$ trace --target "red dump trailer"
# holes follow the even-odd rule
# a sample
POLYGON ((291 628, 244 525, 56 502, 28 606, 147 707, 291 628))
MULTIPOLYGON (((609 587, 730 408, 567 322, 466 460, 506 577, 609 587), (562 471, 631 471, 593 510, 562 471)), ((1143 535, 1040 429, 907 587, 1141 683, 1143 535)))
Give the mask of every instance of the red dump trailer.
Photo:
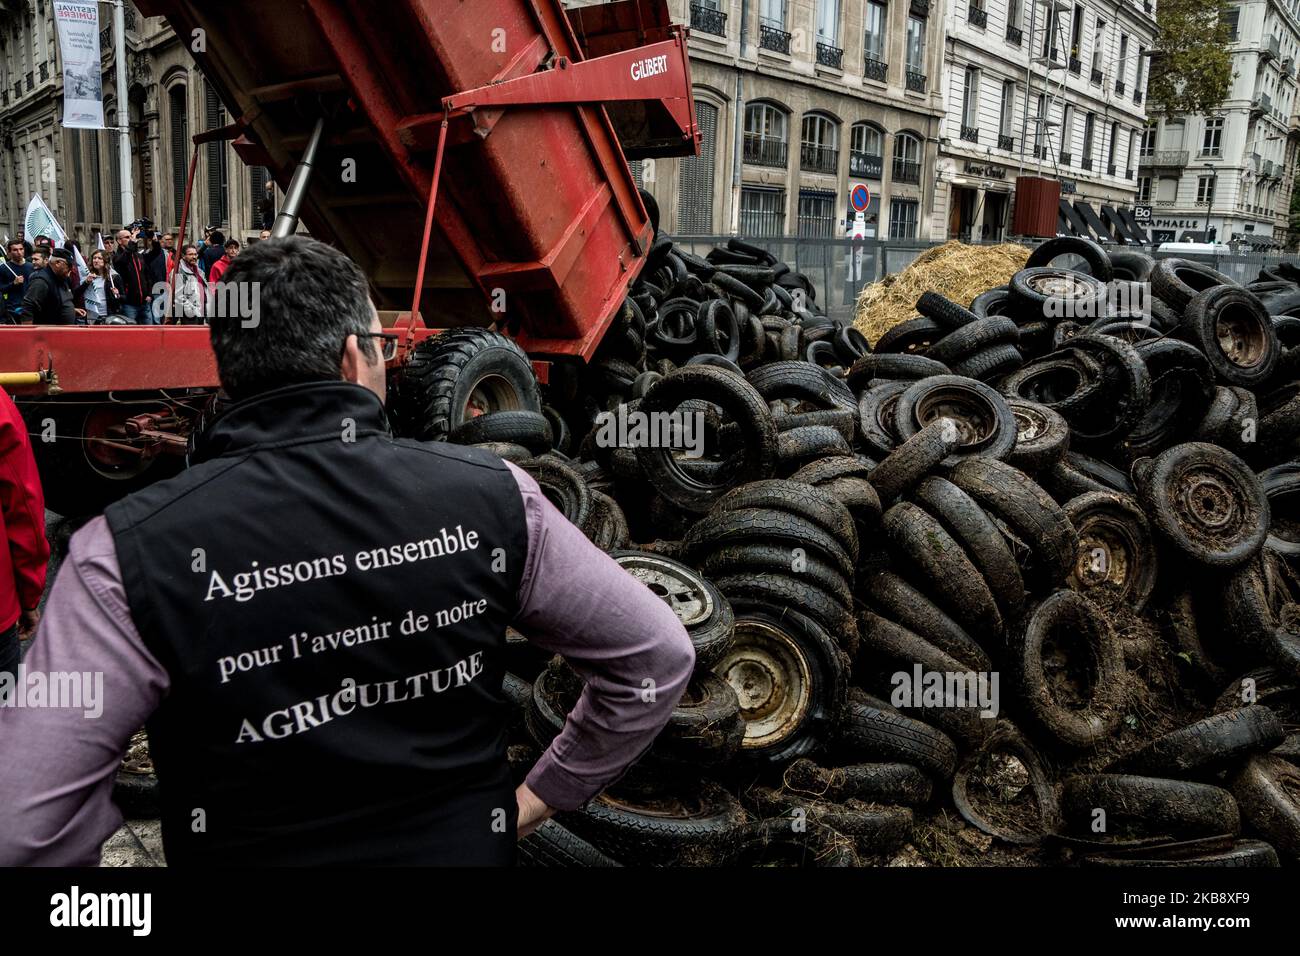
MULTIPOLYGON (((227 139, 246 164, 266 166, 286 195, 275 234, 286 234, 298 225, 346 253, 365 271, 385 325, 403 333, 394 368, 396 401, 418 390, 408 370, 439 362, 440 330, 462 326, 491 327, 527 354, 542 382, 555 369, 590 358, 645 261, 655 230, 626 158, 693 154, 698 148, 684 27, 671 24, 664 0, 633 0, 565 11, 560 0, 401 0, 381 5, 359 0, 226 0, 216 5, 178 0, 137 0, 142 14, 166 16, 235 119, 228 127, 197 134, 195 144, 227 139)), ((93 509, 181 467, 190 437, 214 406, 217 378, 205 327, 167 323, 160 326, 12 327, 0 329, 0 382, 23 403, 52 508, 71 514, 93 509)), ((508 375, 462 385, 452 417, 520 404, 508 375)))

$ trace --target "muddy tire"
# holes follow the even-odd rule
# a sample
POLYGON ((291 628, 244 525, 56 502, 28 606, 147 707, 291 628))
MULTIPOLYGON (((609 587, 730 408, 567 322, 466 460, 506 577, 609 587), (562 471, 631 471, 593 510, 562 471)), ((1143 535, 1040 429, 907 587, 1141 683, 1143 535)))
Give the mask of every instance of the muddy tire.
POLYGON ((1067 747, 1080 748, 1093 747, 1113 732, 1120 718, 1126 691, 1125 668, 1122 649, 1112 630, 1094 606, 1075 591, 1060 590, 1047 597, 1027 617, 1010 640, 1009 657, 1025 719, 1043 733, 1067 747), (1059 664, 1068 651, 1070 671, 1059 664))
POLYGON ((947 478, 968 494, 992 516, 1001 520, 1030 547, 1046 578, 1052 582, 1064 582, 1074 561, 1078 545, 1077 535, 1068 517, 1058 504, 1029 477, 1012 466, 991 459, 969 459, 956 466, 947 478))
POLYGON ((1016 441, 1016 421, 1004 397, 988 385, 970 378, 952 375, 928 377, 912 384, 899 396, 894 406, 893 432, 905 442, 926 426, 942 418, 951 419, 956 426, 957 444, 946 460, 951 464, 963 458, 975 456, 1001 458, 1011 451, 1016 441))
POLYGON ((1291 462, 1279 465, 1260 473, 1259 477, 1270 507, 1271 523, 1266 545, 1268 549, 1291 559, 1300 558, 1300 463, 1291 462))
POLYGON ((770 479, 750 483, 734 489, 720 498, 715 506, 715 512, 727 512, 742 509, 765 508, 780 511, 807 519, 831 534, 850 557, 857 560, 859 544, 853 520, 847 509, 830 495, 811 485, 791 480, 770 479))
POLYGON ((557 457, 541 456, 522 463, 519 467, 536 480, 545 497, 552 502, 565 518, 581 529, 588 520, 592 507, 592 494, 585 480, 571 467, 557 457))
POLYGON ((451 432, 478 414, 501 411, 541 411, 540 393, 529 357, 511 338, 481 328, 460 328, 447 331, 416 345, 397 379, 388 404, 390 417, 397 435, 418 440, 445 440, 451 432))
POLYGON ((693 476, 675 456, 670 448, 643 446, 636 448, 636 455, 646 478, 660 494, 685 510, 701 513, 708 510, 716 499, 735 485, 770 476, 776 464, 777 431, 765 401, 748 383, 731 373, 714 367, 699 365, 680 369, 655 384, 641 401, 640 410, 648 414, 673 412, 684 402, 694 399, 704 400, 720 407, 740 429, 740 451, 727 468, 710 480, 693 476))
POLYGON ((1087 273, 1104 283, 1112 280, 1113 274, 1112 260, 1103 247, 1099 243, 1087 238, 1069 236, 1049 239, 1034 248, 1026 261, 1026 268, 1050 266, 1055 259, 1067 255, 1077 256, 1083 260, 1087 273))
POLYGON ((1258 388, 1270 379, 1282 350, 1270 316, 1253 293, 1238 286, 1217 286, 1195 295, 1188 304, 1178 334, 1194 343, 1207 357, 1216 376, 1222 381, 1248 388, 1258 388))
POLYGON ((900 625, 945 653, 977 670, 988 669, 988 655, 960 624, 934 603, 922 592, 892 571, 882 570, 865 576, 861 588, 863 598, 878 614, 900 625))
POLYGON ((902 502, 887 510, 882 520, 883 529, 894 547, 945 608, 968 619, 980 635, 994 636, 1002 632, 1003 620, 987 583, 961 547, 944 528, 939 520, 914 504, 902 502))
POLYGON ((518 843, 518 866, 531 868, 561 868, 618 867, 622 865, 566 828, 556 820, 552 819, 546 821, 531 834, 518 843))
POLYGON ((999 721, 992 732, 962 760, 954 775, 952 787, 953 803, 961 817, 982 832, 1009 843, 1020 845, 1036 845, 1048 833, 1054 832, 1058 824, 1058 808, 1054 788, 1037 753, 1027 739, 1012 725, 1005 721, 999 721), (996 815, 982 811, 973 798, 978 769, 982 761, 994 754, 1007 755, 1016 758, 1029 778, 1020 791, 1029 790, 1038 809, 1037 819, 1033 827, 1015 826, 996 818, 1010 815, 1002 808, 1002 813, 996 815))
POLYGON ((919 355, 903 355, 874 353, 857 359, 850 368, 846 380, 849 387, 856 393, 860 393, 871 380, 915 380, 935 375, 949 374, 949 368, 941 363, 919 355))
POLYGON ((634 550, 620 550, 611 553, 611 557, 626 571, 649 588, 672 608, 685 628, 695 650, 697 668, 710 667, 724 655, 730 646, 734 627, 734 614, 730 604, 714 584, 686 565, 665 556, 634 550))
POLYGON ((1018 398, 1011 398, 1006 401, 1016 422, 1016 442, 1004 460, 1022 471, 1032 474, 1045 470, 1063 459, 1069 447, 1070 429, 1068 422, 1058 413, 1045 405, 1018 398))
POLYGON ((1088 492, 1070 500, 1064 505, 1064 511, 1078 534, 1079 544, 1076 560, 1068 580, 1069 585, 1103 606, 1120 605, 1139 612, 1146 606, 1155 587, 1157 578, 1157 551, 1144 513, 1133 498, 1113 491, 1088 492))
POLYGON ((969 310, 938 293, 926 290, 916 301, 916 310, 921 316, 931 319, 946 329, 954 330, 978 321, 979 317, 969 310))
POLYGON ((874 350, 875 354, 898 354, 911 355, 922 354, 932 345, 947 334, 948 330, 930 318, 918 317, 900 323, 883 333, 875 344, 874 350))
POLYGON ((945 528, 962 547, 992 592, 1005 619, 1015 619, 1025 601, 1025 587, 1020 570, 1006 540, 983 509, 964 491, 944 478, 932 476, 922 480, 911 492, 911 498, 942 523, 945 528))
POLYGON ((1183 258, 1160 258, 1150 274, 1152 293, 1179 313, 1183 313, 1194 296, 1199 293, 1217 286, 1237 286, 1231 278, 1203 264, 1183 258))
POLYGON ((815 622, 851 656, 855 654, 859 643, 859 627, 849 608, 845 607, 834 594, 824 591, 799 574, 791 572, 785 574, 744 572, 716 578, 715 584, 730 601, 750 601, 764 604, 774 609, 796 607, 815 622))
POLYGON ((956 765, 957 753, 952 740, 940 730, 891 710, 883 710, 857 700, 850 702, 847 719, 835 745, 838 750, 858 760, 907 763, 917 767, 939 782, 951 779, 956 765))
POLYGON ((459 444, 505 443, 521 445, 529 449, 533 455, 541 455, 553 447, 553 435, 550 423, 544 415, 538 412, 520 411, 504 411, 490 413, 469 419, 449 434, 448 441, 459 444))
POLYGON ((893 409, 899 397, 908 387, 908 382, 893 381, 873 387, 863 393, 858 405, 858 420, 864 446, 870 454, 882 458, 890 453, 900 441, 893 429, 893 409))
POLYGON ((1248 823, 1271 844, 1294 861, 1300 859, 1300 768, 1278 757, 1258 756, 1251 759, 1231 781, 1232 790, 1248 823))
POLYGON ((1277 716, 1266 706, 1255 705, 1217 714, 1168 733, 1107 767, 1110 772, 1132 773, 1181 779, 1202 778, 1251 755, 1269 750, 1284 740, 1285 732, 1277 716))
POLYGON ((853 608, 853 599, 848 583, 838 570, 813 555, 804 554, 796 561, 791 548, 761 544, 750 544, 738 546, 724 547, 705 553, 700 560, 700 567, 712 580, 738 574, 774 574, 797 578, 831 597, 844 609, 853 608))
POLYGON ((736 601, 733 605, 736 615, 735 639, 727 654, 712 669, 729 682, 737 694, 746 723, 741 755, 758 764, 782 765, 813 750, 843 720, 848 700, 848 658, 831 637, 809 617, 787 608, 773 608, 760 602, 736 601))
POLYGON ((646 792, 619 789, 604 792, 580 809, 558 816, 561 823, 616 860, 634 862, 640 865, 673 865, 688 853, 707 853, 712 862, 724 865, 733 856, 744 832, 748 817, 737 801, 718 785, 706 781, 690 793, 646 792))
POLYGON ((815 797, 836 803, 851 799, 872 803, 918 807, 930 802, 933 790, 932 780, 916 766, 898 762, 860 763, 823 767, 806 758, 800 758, 792 763, 783 773, 783 784, 794 794, 815 797))
POLYGON ((711 513, 692 526, 683 540, 684 551, 691 560, 722 546, 756 544, 774 544, 807 550, 830 564, 848 581, 853 578, 853 562, 836 537, 808 519, 771 509, 747 508, 711 513))
POLYGON ((872 472, 869 479, 882 503, 892 501, 906 492, 949 456, 957 446, 959 427, 952 419, 942 418, 929 423, 888 454, 872 472))
POLYGON ((1284 672, 1300 676, 1300 636, 1294 623, 1297 608, 1292 584, 1288 580, 1293 573, 1279 556, 1266 552, 1258 559, 1250 562, 1232 574, 1223 593, 1224 619, 1236 638, 1284 672))
POLYGON ((1240 815, 1236 802, 1227 790, 1207 784, 1121 774, 1092 774, 1067 778, 1061 792, 1061 807, 1064 824, 1071 832, 1091 835, 1095 809, 1105 810, 1106 835, 1121 838, 1127 836, 1145 838, 1165 836, 1186 838, 1234 835, 1240 833, 1240 815))
POLYGON ((1155 458, 1150 468, 1138 472, 1137 490, 1139 499, 1157 533, 1176 551, 1201 565, 1223 569, 1240 567, 1260 551, 1267 536, 1270 517, 1268 502, 1258 478, 1237 456, 1218 446, 1191 441, 1168 449, 1155 458))

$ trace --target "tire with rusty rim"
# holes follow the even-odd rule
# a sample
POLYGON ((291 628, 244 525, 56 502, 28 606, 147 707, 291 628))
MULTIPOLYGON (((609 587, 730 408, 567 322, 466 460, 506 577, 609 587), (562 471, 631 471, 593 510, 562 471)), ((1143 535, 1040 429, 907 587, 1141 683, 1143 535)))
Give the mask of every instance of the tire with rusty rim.
POLYGON ((1059 590, 1048 596, 1027 617, 1010 641, 1009 660, 1026 719, 1044 734, 1069 747, 1082 748, 1096 745, 1114 730, 1120 718, 1126 690, 1123 654, 1117 638, 1096 607, 1075 591, 1059 590))
POLYGON ((1248 388, 1258 388, 1270 379, 1282 350, 1270 316, 1255 295, 1246 289, 1234 286, 1215 286, 1194 296, 1188 304, 1177 334, 1192 341, 1204 353, 1217 377, 1222 381, 1248 388))
POLYGON ((848 658, 822 628, 803 614, 787 608, 774 608, 759 602, 740 600, 733 602, 736 618, 735 638, 726 655, 712 669, 726 680, 737 694, 746 728, 741 755, 760 763, 783 764, 814 749, 820 740, 842 720, 847 704, 848 658))
POLYGON ((734 614, 730 604, 713 583, 688 566, 665 556, 637 550, 619 550, 611 552, 611 557, 625 570, 668 604, 686 630, 695 650, 697 667, 710 667, 722 657, 730 646, 734 627, 734 614))
POLYGON ((951 463, 967 457, 1003 458, 1015 446, 1017 430, 1014 417, 1004 397, 991 387, 975 379, 954 375, 941 375, 923 379, 912 384, 900 395, 894 406, 893 431, 904 441, 915 435, 925 426, 942 418, 951 419, 956 424, 957 442, 947 460, 951 463))
POLYGON ((1137 495, 1155 530, 1171 547, 1199 564, 1217 568, 1234 568, 1243 565, 1261 550, 1266 539, 1270 520, 1269 505, 1258 477, 1241 459, 1219 446, 1198 442, 1187 442, 1163 451, 1148 467, 1136 470, 1137 495))
POLYGON ((1012 397, 1006 400, 1016 422, 1016 442, 1004 460, 1021 470, 1030 473, 1041 471, 1062 460, 1069 448, 1070 428, 1063 416, 1045 405, 1024 399, 1012 397))
POLYGON ((1070 499, 1063 507, 1078 535, 1079 543, 1075 562, 1068 579, 1069 585, 1103 606, 1121 604, 1135 611, 1141 611, 1149 600, 1157 581, 1157 552, 1146 517, 1136 501, 1130 496, 1115 491, 1094 491, 1070 499))
POLYGON ((529 357, 511 338, 482 328, 460 328, 446 331, 415 346, 397 378, 387 407, 396 432, 401 436, 421 440, 442 440, 471 417, 498 411, 522 411, 541 412, 541 398, 529 357))

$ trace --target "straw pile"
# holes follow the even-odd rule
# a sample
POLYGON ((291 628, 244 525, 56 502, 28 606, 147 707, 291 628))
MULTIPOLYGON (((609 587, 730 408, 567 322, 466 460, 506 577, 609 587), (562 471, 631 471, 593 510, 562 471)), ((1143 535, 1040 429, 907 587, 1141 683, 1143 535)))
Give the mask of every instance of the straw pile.
POLYGON ((954 240, 924 252, 902 271, 863 288, 856 305, 855 325, 873 344, 885 331, 915 315, 915 303, 924 291, 935 291, 964 306, 969 304, 974 297, 990 288, 1005 284, 1014 273, 1025 267, 1030 249, 1016 244, 985 246, 968 245, 954 240))

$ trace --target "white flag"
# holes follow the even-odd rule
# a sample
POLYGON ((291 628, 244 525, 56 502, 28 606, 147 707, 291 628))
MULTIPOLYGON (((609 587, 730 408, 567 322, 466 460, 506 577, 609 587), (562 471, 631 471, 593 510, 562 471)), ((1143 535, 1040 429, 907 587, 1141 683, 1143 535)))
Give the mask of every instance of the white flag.
MULTIPOLYGON (((28 205, 24 221, 24 232, 29 241, 34 241, 37 236, 48 236, 55 247, 63 246, 67 239, 66 234, 40 196, 35 194, 28 205)), ((74 255, 80 276, 84 277, 90 273, 79 249, 75 249, 74 255)))
POLYGON ((105 245, 103 240, 103 236, 102 232, 97 232, 96 235, 97 246, 97 250, 104 251, 105 249, 105 245))
POLYGON ((55 0, 54 11, 63 63, 63 126, 69 128, 103 129, 104 125, 101 55, 100 51, 98 3, 94 0, 55 0))

